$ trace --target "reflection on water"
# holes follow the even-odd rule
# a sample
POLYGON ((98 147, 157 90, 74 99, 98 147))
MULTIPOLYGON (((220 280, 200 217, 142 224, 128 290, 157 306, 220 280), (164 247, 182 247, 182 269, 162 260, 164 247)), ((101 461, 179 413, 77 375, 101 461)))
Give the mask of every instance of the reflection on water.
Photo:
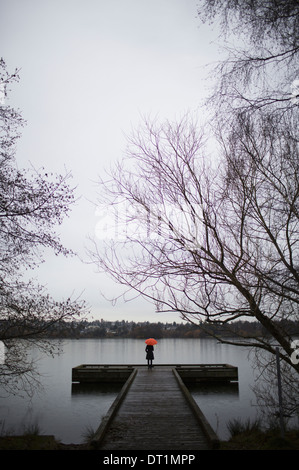
POLYGON ((204 395, 202 396, 211 395, 217 395, 221 394, 224 396, 239 396, 239 385, 237 382, 227 383, 222 382, 216 383, 206 383, 202 382, 204 383, 190 384, 187 385, 190 392, 194 395, 204 395))
POLYGON ((206 383, 200 384, 191 384, 187 386, 194 399, 206 417, 207 417, 210 424, 219 437, 223 439, 229 438, 227 423, 234 418, 247 418, 255 415, 255 411, 254 408, 251 409, 243 403, 240 398, 239 387, 239 383, 231 383, 227 384, 223 383, 214 383, 212 384, 206 383))
POLYGON ((123 384, 119 383, 113 383, 109 384, 105 383, 104 384, 90 383, 72 383, 71 393, 73 398, 82 395, 87 396, 99 396, 99 394, 103 395, 108 394, 117 395, 122 388, 123 384))
MULTIPOLYGON (((133 339, 89 339, 87 340, 66 340, 62 342, 63 354, 54 357, 40 356, 39 367, 43 389, 32 398, 11 396, 0 400, 0 429, 2 433, 13 430, 15 434, 24 432, 24 428, 36 423, 43 434, 51 434, 65 443, 81 443, 87 429, 97 430, 103 417, 109 409, 121 388, 121 384, 114 384, 98 386, 94 384, 82 385, 71 383, 71 368, 83 364, 146 364, 144 341, 133 339)), ((254 398, 251 388, 253 381, 253 371, 245 349, 228 345, 222 345, 211 339, 162 339, 155 348, 155 364, 172 364, 227 363, 239 367, 239 384, 231 386, 220 384, 204 384, 188 386, 195 400, 220 438, 224 440, 227 436, 226 422, 235 418, 245 419, 255 416, 254 398)), ((31 353, 34 357, 41 354, 33 349, 31 353)))

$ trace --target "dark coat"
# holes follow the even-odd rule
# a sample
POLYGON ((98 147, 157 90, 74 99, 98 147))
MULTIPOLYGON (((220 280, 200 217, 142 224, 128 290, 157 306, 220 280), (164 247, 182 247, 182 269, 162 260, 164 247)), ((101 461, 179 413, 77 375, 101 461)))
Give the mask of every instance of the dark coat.
POLYGON ((146 355, 146 359, 148 360, 152 360, 154 359, 154 355, 153 350, 154 352, 154 347, 151 345, 147 345, 145 350, 147 354, 146 355))

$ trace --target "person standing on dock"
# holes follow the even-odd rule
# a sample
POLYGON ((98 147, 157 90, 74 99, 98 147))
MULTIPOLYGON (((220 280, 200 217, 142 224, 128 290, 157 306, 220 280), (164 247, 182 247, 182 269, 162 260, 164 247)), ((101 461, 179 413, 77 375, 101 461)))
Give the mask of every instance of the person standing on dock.
POLYGON ((153 346, 157 344, 157 340, 156 340, 153 338, 148 338, 145 342, 147 346, 146 347, 145 349, 146 353, 146 358, 148 362, 148 366, 149 368, 153 367, 152 362, 154 358, 154 348, 153 346))
POLYGON ((154 358, 154 349, 153 345, 147 345, 145 349, 146 353, 146 358, 148 362, 148 366, 149 368, 153 367, 152 362, 154 358))

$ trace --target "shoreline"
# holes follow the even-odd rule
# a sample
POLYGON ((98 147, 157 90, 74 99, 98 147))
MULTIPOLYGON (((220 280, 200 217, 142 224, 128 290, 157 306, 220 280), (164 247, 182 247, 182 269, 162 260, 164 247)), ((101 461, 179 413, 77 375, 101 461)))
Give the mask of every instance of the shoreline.
MULTIPOLYGON (((226 441, 220 441, 220 446, 218 451, 243 450, 299 450, 299 430, 286 431, 285 438, 280 437, 279 431, 256 432, 244 432, 226 441)), ((92 444, 87 443, 77 444, 65 444, 58 441, 51 435, 25 435, 23 436, 0 436, 0 450, 28 450, 51 451, 63 450, 70 451, 91 451, 95 450, 92 444)))

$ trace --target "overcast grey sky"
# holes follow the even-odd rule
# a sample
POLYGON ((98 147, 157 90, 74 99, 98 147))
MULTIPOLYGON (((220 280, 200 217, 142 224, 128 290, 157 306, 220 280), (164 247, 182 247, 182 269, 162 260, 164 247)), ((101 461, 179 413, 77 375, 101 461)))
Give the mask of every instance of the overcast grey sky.
MULTIPOLYGON (((84 258, 88 235, 94 235, 97 224, 97 214, 91 201, 96 202, 97 188, 96 179, 110 163, 120 158, 125 147, 125 135, 139 123, 141 114, 157 115, 162 119, 181 115, 184 111, 196 109, 207 95, 209 86, 206 65, 217 58, 217 46, 210 43, 217 38, 210 26, 201 24, 196 15, 197 0, 0 0, 0 54, 5 60, 9 70, 20 68, 20 83, 13 86, 8 104, 20 109, 27 124, 18 145, 17 161, 20 168, 32 165, 37 168, 43 167, 58 173, 66 169, 72 172, 73 184, 77 186, 77 195, 81 196, 70 216, 58 230, 65 245, 75 250, 84 258)), ((51 293, 59 298, 82 294, 91 307, 91 313, 95 319, 149 321, 180 321, 179 315, 155 314, 153 305, 141 300, 113 306, 100 295, 100 288, 108 297, 118 292, 118 286, 103 275, 96 274, 94 267, 73 259, 60 259, 47 253, 47 261, 34 275, 51 293)))

